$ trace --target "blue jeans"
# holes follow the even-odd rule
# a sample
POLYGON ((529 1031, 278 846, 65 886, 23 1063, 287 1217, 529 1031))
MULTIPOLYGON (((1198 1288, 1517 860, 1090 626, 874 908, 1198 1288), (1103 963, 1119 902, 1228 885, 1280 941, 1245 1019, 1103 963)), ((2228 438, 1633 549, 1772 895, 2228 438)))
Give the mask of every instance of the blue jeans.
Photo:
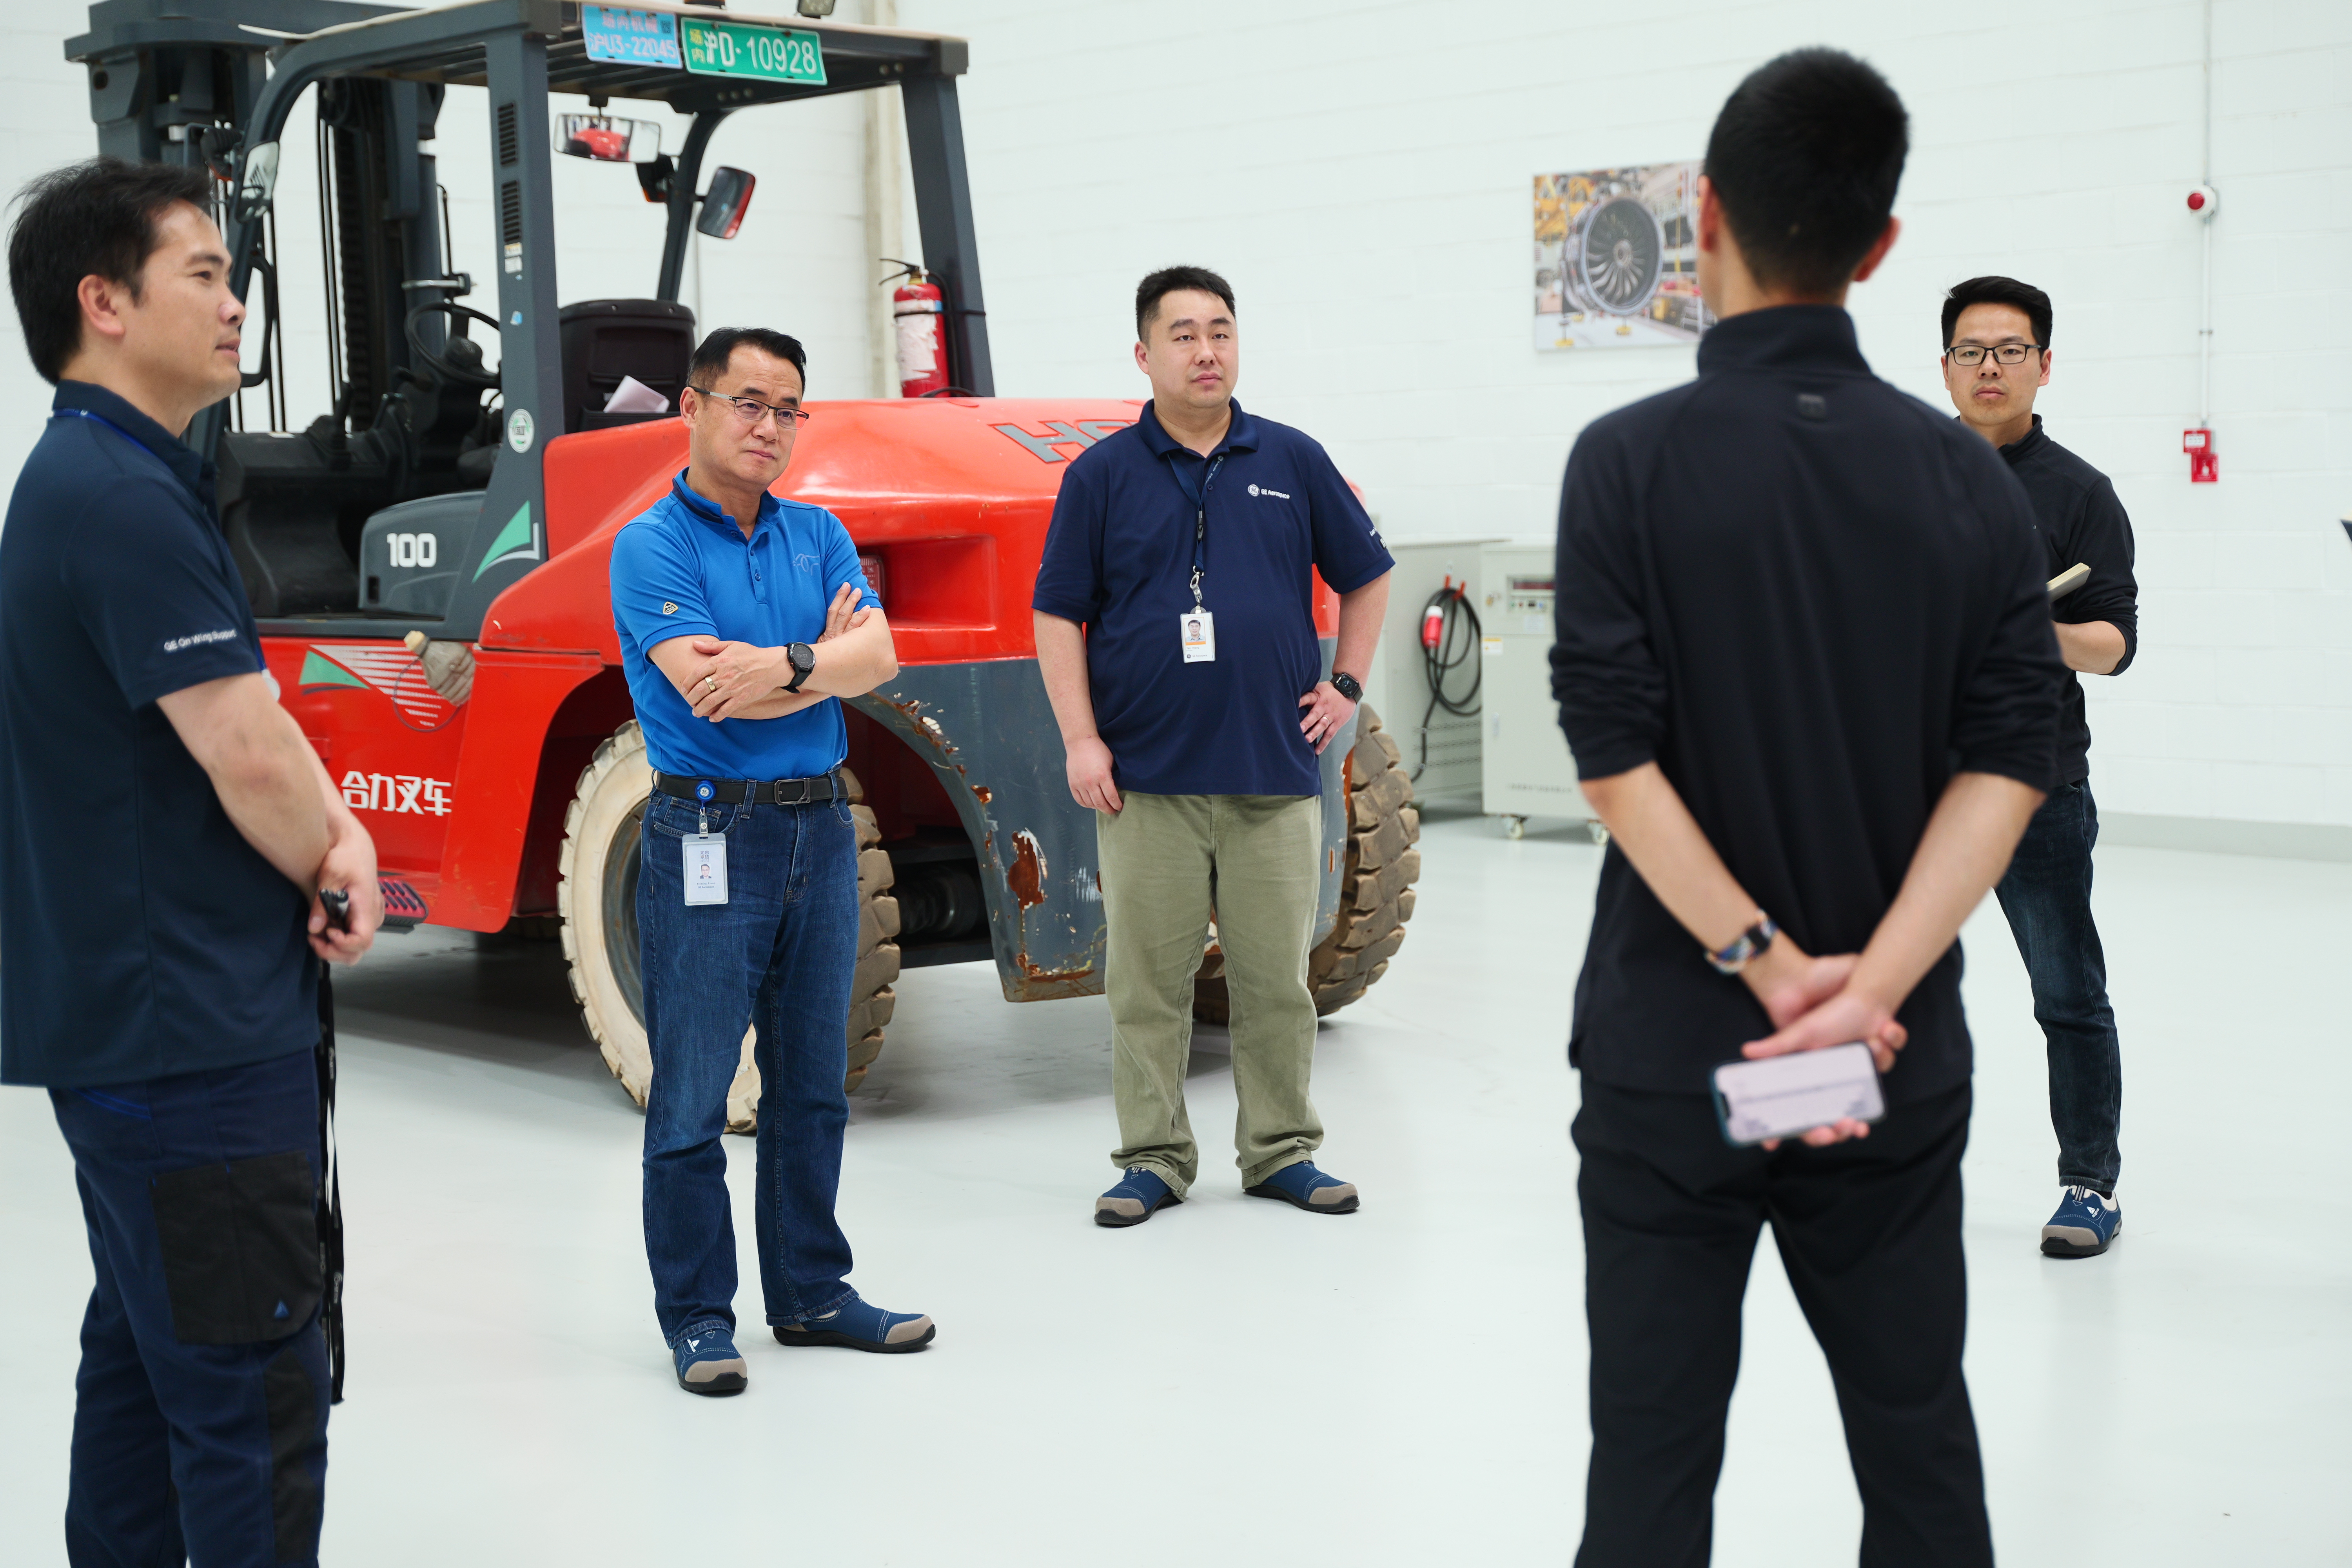
POLYGON ((65 1529, 68 1561, 77 1568, 117 1568, 129 1563, 316 1564, 323 1500, 331 1375, 318 1313, 324 1289, 314 1202, 320 1162, 316 1059, 309 1049, 251 1065, 49 1094, 74 1162, 96 1279, 82 1323, 65 1529))
POLYGON ((860 920, 855 827, 845 804, 702 805, 656 793, 644 817, 637 903, 651 1072, 644 1140, 644 1221, 658 1320, 667 1343, 717 1324, 733 1330, 737 1268, 722 1143, 728 1089, 736 1072, 747 1023, 756 1029, 755 1059, 762 1081, 757 1110, 755 1226, 767 1322, 783 1325, 823 1314, 850 1299, 851 1249, 834 1215, 847 1113, 845 1029, 860 920), (683 900, 682 838, 698 832, 706 812, 710 831, 726 836, 729 902, 688 907, 683 900))
POLYGON ((2111 1194, 2118 1176, 2121 1071, 2118 1036, 2107 994, 2103 950, 2092 915, 2093 849, 2098 835, 2097 808, 2086 781, 2054 789, 2035 813, 1996 892, 2030 976, 2036 1016, 2046 1037, 2052 1121, 2060 1146, 2058 1171, 2061 1185, 2085 1185, 2111 1194))

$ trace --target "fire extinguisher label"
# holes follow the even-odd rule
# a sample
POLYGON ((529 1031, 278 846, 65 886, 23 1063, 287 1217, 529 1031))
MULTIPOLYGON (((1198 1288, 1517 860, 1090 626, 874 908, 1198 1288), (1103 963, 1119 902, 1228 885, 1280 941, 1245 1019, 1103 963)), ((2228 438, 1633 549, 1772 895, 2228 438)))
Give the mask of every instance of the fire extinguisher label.
POLYGON ((931 377, 939 373, 938 343, 939 318, 932 315, 901 315, 897 318, 897 351, 901 383, 917 381, 931 377))

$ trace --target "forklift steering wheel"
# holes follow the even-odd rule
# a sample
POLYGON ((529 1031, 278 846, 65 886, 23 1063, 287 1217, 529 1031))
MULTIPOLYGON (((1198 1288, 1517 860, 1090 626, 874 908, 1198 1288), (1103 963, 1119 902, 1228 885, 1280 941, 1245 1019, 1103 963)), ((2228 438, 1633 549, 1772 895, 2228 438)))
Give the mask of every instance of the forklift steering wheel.
POLYGON ((441 312, 461 320, 470 320, 487 325, 495 335, 500 331, 499 321, 486 313, 449 300, 426 300, 408 310, 404 321, 404 331, 414 353, 447 384, 495 391, 500 387, 500 375, 498 370, 457 364, 427 348, 417 329, 420 320, 429 313, 441 312))

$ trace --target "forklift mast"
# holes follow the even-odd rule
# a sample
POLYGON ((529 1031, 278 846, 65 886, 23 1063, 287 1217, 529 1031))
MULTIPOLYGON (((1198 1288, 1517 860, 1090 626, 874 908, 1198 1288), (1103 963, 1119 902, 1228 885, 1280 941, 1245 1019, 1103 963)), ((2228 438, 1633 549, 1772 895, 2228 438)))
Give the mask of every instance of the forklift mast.
POLYGON ((340 635, 475 639, 492 600, 548 557, 542 460, 547 442, 567 431, 551 181, 551 93, 662 101, 691 121, 671 182, 660 257, 647 257, 653 300, 676 302, 706 147, 724 119, 748 109, 813 96, 895 86, 904 100, 925 267, 944 288, 950 385, 982 397, 994 392, 955 84, 968 59, 961 39, 643 0, 630 10, 791 27, 822 40, 822 80, 757 79, 594 59, 572 0, 464 0, 435 9, 331 0, 96 0, 88 32, 67 42, 66 56, 86 67, 100 152, 126 158, 210 165, 221 177, 235 289, 244 297, 257 273, 274 305, 273 230, 266 206, 244 213, 231 195, 262 148, 275 149, 296 101, 316 88, 334 350, 335 405, 292 441, 226 431, 226 404, 202 416, 189 439, 221 462, 223 514, 265 632, 303 636, 331 621, 340 635), (449 328, 455 311, 417 314, 421 303, 456 304, 432 145, 448 85, 486 88, 498 270, 476 315, 497 328, 499 365, 479 386, 451 379, 443 362, 480 362, 449 328), (368 609, 359 589, 371 521, 387 507, 440 497, 472 507, 445 601, 433 611, 368 609), (485 409, 482 386, 493 384, 499 405, 485 409))

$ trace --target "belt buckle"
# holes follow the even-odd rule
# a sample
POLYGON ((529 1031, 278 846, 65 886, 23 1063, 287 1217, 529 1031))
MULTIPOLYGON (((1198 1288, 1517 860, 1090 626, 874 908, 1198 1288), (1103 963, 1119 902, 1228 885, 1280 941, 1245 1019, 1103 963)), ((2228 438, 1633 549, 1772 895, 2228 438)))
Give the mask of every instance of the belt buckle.
POLYGON ((772 787, 777 804, 806 805, 810 803, 810 782, 806 779, 794 780, 778 779, 773 782, 772 787), (788 800, 785 796, 785 785, 797 783, 800 787, 798 800, 788 800))

